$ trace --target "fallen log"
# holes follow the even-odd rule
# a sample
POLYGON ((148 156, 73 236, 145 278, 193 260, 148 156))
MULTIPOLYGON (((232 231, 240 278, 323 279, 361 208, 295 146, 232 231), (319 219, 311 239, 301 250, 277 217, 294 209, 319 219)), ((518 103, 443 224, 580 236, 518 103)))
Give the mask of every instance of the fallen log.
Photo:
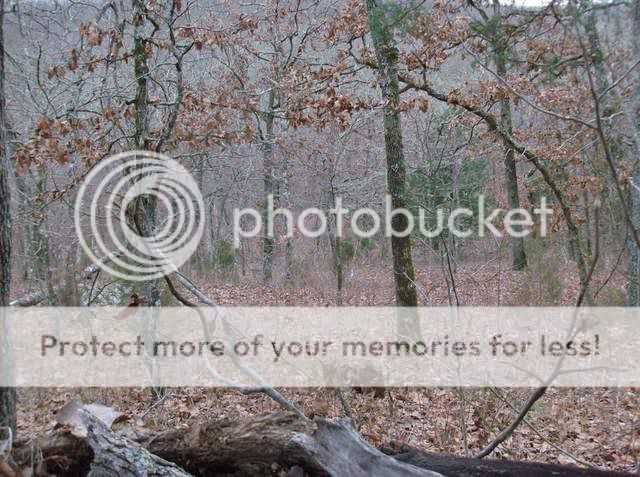
POLYGON ((12 431, 10 427, 1 427, 0 448, 0 476, 5 477, 15 477, 16 475, 14 471, 6 461, 10 455, 13 442, 13 435, 12 431))
POLYGON ((334 422, 324 419, 316 419, 317 428, 313 435, 298 434, 287 444, 284 454, 289 464, 297 464, 314 475, 389 477, 387 476, 426 477, 443 477, 439 473, 404 463, 382 453, 365 442, 362 438, 346 421, 334 422))
POLYGON ((424 452, 406 445, 405 444, 385 446, 382 451, 400 461, 419 467, 432 470, 447 476, 484 477, 545 477, 549 476, 560 477, 612 477, 629 476, 630 474, 601 470, 593 468, 582 468, 571 465, 560 465, 532 462, 527 462, 504 460, 468 458, 449 455, 424 452))
POLYGON ((16 443, 13 458, 22 468, 31 467, 40 455, 37 475, 190 475, 259 476, 263 475, 314 476, 408 476, 495 476, 540 477, 550 475, 562 477, 582 477, 588 475, 607 477, 626 475, 618 473, 526 462, 468 459, 424 453, 407 447, 398 447, 393 453, 387 448, 384 453, 367 444, 346 420, 335 422, 319 418, 312 422, 304 421, 292 413, 277 413, 238 420, 222 419, 198 423, 189 427, 139 436, 137 428, 123 427, 115 433, 103 422, 82 408, 80 423, 86 427, 86 436, 74 420, 67 417, 63 421, 71 424, 61 425, 33 444, 16 443), (135 473, 147 465, 157 469, 157 473, 135 473), (100 469, 100 473, 90 474, 91 469, 100 469))
POLYGON ((129 476, 142 475, 189 475, 177 467, 168 467, 174 462, 195 475, 271 475, 280 471, 294 472, 303 471, 310 475, 329 476, 379 477, 395 475, 410 477, 438 477, 439 474, 403 463, 385 455, 365 442, 346 422, 333 423, 324 419, 313 423, 304 421, 292 413, 278 413, 235 421, 224 419, 198 424, 188 428, 167 431, 138 439, 139 443, 118 435, 84 409, 80 409, 80 416, 66 416, 62 425, 31 446, 18 444, 13 458, 22 468, 31 466, 34 454, 41 456, 40 475, 62 474, 67 475, 115 475, 129 476), (154 466, 154 473, 135 473, 146 465, 154 466), (116 453, 107 449, 117 449, 116 453))
POLYGON ((298 434, 313 434, 314 427, 312 423, 301 419, 293 413, 278 413, 239 420, 223 419, 196 424, 186 429, 178 429, 162 432, 142 441, 143 445, 152 452, 174 462, 180 462, 185 469, 196 475, 226 474, 261 475, 268 473, 274 465, 286 465, 283 454, 286 444, 298 434))
MULTIPOLYGON (((90 477, 133 477, 142 476, 175 477, 189 477, 190 475, 175 464, 167 461, 151 453, 139 444, 110 430, 104 422, 86 409, 80 407, 75 410, 71 421, 61 427, 54 433, 49 435, 35 448, 30 446, 25 452, 31 457, 31 461, 20 462, 23 472, 26 464, 30 469, 38 466, 36 475, 49 475, 53 469, 55 474, 68 475, 86 475, 90 477), (34 466, 33 455, 43 455, 43 461, 34 466)), ((17 449, 13 460, 20 461, 21 451, 17 449)))
POLYGON ((141 476, 186 477, 190 475, 175 464, 167 461, 151 453, 138 444, 109 430, 101 421, 86 411, 82 410, 85 425, 87 430, 86 439, 93 452, 93 456, 90 466, 89 477, 102 477, 141 476))

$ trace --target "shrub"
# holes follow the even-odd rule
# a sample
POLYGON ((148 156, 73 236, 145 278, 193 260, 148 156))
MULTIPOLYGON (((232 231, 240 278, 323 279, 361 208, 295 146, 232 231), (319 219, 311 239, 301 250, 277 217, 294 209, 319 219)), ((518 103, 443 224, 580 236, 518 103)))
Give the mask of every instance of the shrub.
POLYGON ((232 245, 229 241, 223 240, 218 240, 215 245, 215 263, 218 268, 224 271, 228 271, 232 269, 235 262, 235 251, 232 245))

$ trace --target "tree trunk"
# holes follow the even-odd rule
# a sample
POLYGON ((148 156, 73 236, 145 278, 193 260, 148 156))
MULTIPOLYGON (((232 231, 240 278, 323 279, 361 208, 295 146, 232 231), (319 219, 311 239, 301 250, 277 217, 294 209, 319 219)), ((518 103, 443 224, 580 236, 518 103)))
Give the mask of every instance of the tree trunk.
MULTIPOLYGON (((275 470, 286 470, 278 475, 295 475, 372 477, 400 476, 411 477, 442 477, 436 473, 398 461, 370 446, 345 422, 331 422, 320 418, 314 423, 304 421, 294 414, 279 413, 236 420, 225 419, 196 424, 190 427, 162 432, 141 439, 139 444, 113 432, 100 419, 83 409, 79 409, 69 422, 43 438, 37 445, 47 472, 63 475, 85 475, 88 468, 90 476, 145 475, 190 476, 178 466, 195 475, 207 476, 212 475, 273 475, 275 470)), ((33 452, 29 445, 19 444, 16 449, 14 458, 22 466, 29 466, 33 452)))
MULTIPOLYGON (((285 279, 287 284, 292 284, 294 276, 294 260, 293 237, 287 236, 285 243, 285 279)), ((291 210, 292 206, 291 196, 290 167, 288 158, 285 155, 283 165, 283 180, 282 184, 283 188, 282 193, 282 197, 285 209, 291 210)))
POLYGON ((343 296, 344 274, 343 258, 341 253, 342 247, 341 237, 336 234, 334 244, 333 242, 334 255, 336 274, 336 306, 343 306, 343 296))
MULTIPOLYGON (((366 0, 369 26, 378 63, 378 82, 380 86, 384 103, 384 133, 387 168, 387 180, 388 192, 391 197, 391 205, 394 210, 406 208, 406 174, 400 114, 398 110, 399 104, 399 85, 397 68, 398 52, 393 36, 391 21, 386 17, 384 6, 380 5, 374 0, 366 0)), ((395 287, 396 305, 400 307, 417 307, 417 294, 415 286, 415 275, 412 256, 411 236, 400 237, 392 236, 391 241, 395 287)), ((399 335, 419 339, 420 333, 419 321, 414 313, 408 313, 399 317, 399 335)), ((396 231, 404 231, 407 227, 407 218, 401 214, 396 214, 391 221, 392 228, 396 231)))
MULTIPOLYGON (((339 228, 338 220, 343 220, 335 214, 327 213, 328 218, 329 243, 332 254, 333 264, 335 269, 336 285, 336 306, 342 306, 343 302, 344 265, 343 262, 341 236, 338 232, 339 228)), ((329 198, 330 205, 329 209, 335 209, 337 205, 336 202, 336 192, 333 183, 333 175, 327 191, 329 198)))
MULTIPOLYGON (((595 92, 599 95, 609 88, 610 83, 604 60, 605 58, 598 31, 596 11, 592 0, 580 0, 578 4, 577 19, 583 26, 588 42, 588 49, 589 59, 594 68, 595 76, 595 92)), ((612 118, 619 111, 619 107, 615 105, 613 91, 597 99, 600 104, 603 131, 611 153, 611 161, 617 165, 624 157, 624 139, 614 125, 612 118)), ((618 186, 618 173, 609 173, 603 172, 607 186, 602 194, 610 193, 614 194, 618 186)), ((637 225, 634 221, 634 210, 632 206, 629 216, 637 231, 637 225)), ((633 256, 637 251, 630 253, 629 272, 633 269, 633 256)), ((628 247, 638 248, 632 238, 628 247)), ((624 198, 620 206, 624 208, 628 206, 624 198)), ((630 290, 630 295, 637 295, 637 291, 630 290)), ((598 149, 596 148, 593 155, 598 154, 598 149)))
MULTIPOLYGON (((498 22, 493 39, 494 59, 497 75, 506 80, 508 45, 502 31, 500 5, 499 0, 494 0, 494 17, 498 22)), ((520 208, 516 164, 514 151, 505 141, 504 146, 504 163, 508 205, 511 210, 520 208)), ((512 270, 523 270, 527 265, 526 256, 523 237, 510 237, 511 246, 512 270)), ((511 104, 510 98, 505 98, 500 101, 501 112, 500 117, 500 127, 511 136, 513 130, 511 104)), ((512 228, 518 232, 522 230, 519 224, 512 228)))
MULTIPOLYGON (((51 258, 46 218, 47 216, 47 204, 39 204, 35 201, 32 205, 37 212, 37 216, 31 225, 30 248, 31 254, 30 259, 32 262, 32 277, 37 287, 47 293, 47 305, 55 307, 58 303, 57 295, 54 290, 51 262, 51 258)), ((36 196, 45 193, 47 189, 47 173, 44 167, 38 167, 33 178, 35 185, 35 192, 36 196)))
MULTIPOLYGON (((5 375, 12 375, 12 368, 9 332, 4 314, 4 307, 8 306, 10 293, 11 269, 11 222, 9 178, 11 174, 6 136, 6 104, 4 86, 5 73, 4 68, 4 12, 5 4, 4 0, 0 0, 0 371, 5 375)), ((2 387, 0 391, 0 427, 11 427, 14 437, 16 430, 16 390, 12 387, 2 387)))
MULTIPOLYGON (((200 245, 197 249, 194 257, 196 269, 200 272, 205 271, 208 263, 212 260, 213 256, 212 248, 212 232, 214 225, 212 222, 213 213, 208 213, 216 197, 212 197, 211 199, 206 201, 203 212, 206 217, 196 217, 197 222, 201 220, 205 222, 205 227, 206 233, 203 234, 200 245)), ((204 157, 199 157, 196 163, 197 176, 198 186, 200 191, 204 191, 204 157)))
MULTIPOLYGON (((80 408, 80 414, 35 442, 17 442, 14 451, 14 460, 23 468, 30 468, 36 455, 41 470, 59 475, 86 475, 90 468, 103 470, 105 475, 187 475, 184 471, 203 476, 218 475, 232 476, 263 475, 364 477, 373 476, 436 477, 440 476, 539 477, 554 475, 561 477, 612 477, 626 474, 567 466, 500 460, 461 458, 456 456, 425 453, 401 444, 391 444, 380 451, 367 444, 346 421, 331 421, 319 418, 312 422, 303 420, 292 413, 279 413, 235 419, 223 419, 195 423, 189 427, 150 433, 132 440, 112 432, 106 423, 80 408), (147 474, 130 474, 142 464, 149 466, 147 474), (115 474, 114 469, 124 473, 115 474)), ((127 435, 136 435, 136 429, 128 428, 127 435)))
MULTIPOLYGON (((138 150, 150 150, 149 138, 149 104, 148 91, 149 71, 144 33, 146 10, 143 0, 134 0, 132 4, 133 8, 134 40, 134 71, 137 84, 135 103, 136 114, 135 127, 135 145, 138 150)), ((147 343, 148 366, 150 379, 154 383, 151 389, 150 400, 161 398, 164 394, 164 388, 155 384, 159 380, 160 368, 158 361, 153 357, 150 343, 154 342, 157 337, 157 328, 161 291, 161 282, 157 279, 142 282, 141 293, 146 300, 146 305, 140 325, 142 339, 147 343)), ((137 196, 134 205, 132 225, 139 235, 146 237, 153 237, 157 230, 157 196, 150 194, 137 196)))
MULTIPOLYGON (((452 160, 452 178, 451 182, 452 186, 452 209, 456 209, 461 206, 460 195, 460 178, 462 165, 461 162, 462 159, 456 155, 452 160)), ((448 241, 448 251, 451 263, 452 274, 456 272, 457 264, 459 258, 459 254, 457 238, 450 232, 447 237, 448 241)), ((461 226, 462 218, 459 216, 455 216, 455 226, 457 230, 461 230, 461 226)))
POLYGON ((88 416, 88 427, 87 440, 93 452, 93 456, 87 477, 136 477, 140 476, 187 477, 191 476, 176 465, 150 453, 143 448, 129 440, 110 432, 98 419, 88 416))
POLYGON ((268 199, 270 195, 275 203, 274 191, 275 193, 274 162, 273 152, 274 148, 274 116, 273 109, 275 101, 275 94, 272 89, 269 93, 269 103, 265 123, 265 127, 262 139, 263 165, 264 169, 263 173, 264 201, 263 215, 262 220, 263 224, 263 245, 262 262, 263 278, 265 282, 271 281, 273 272, 274 238, 269 236, 267 224, 268 220, 268 199))
POLYGON ((586 469, 573 466, 503 460, 469 458, 424 452, 405 445, 383 447, 384 452, 398 460, 419 467, 442 473, 447 476, 510 477, 516 476, 521 477, 544 477, 553 475, 555 477, 610 477, 628 475, 616 472, 598 470, 592 468, 586 469))
POLYGON ((55 416, 61 427, 46 435, 34 447, 31 442, 24 446, 17 442, 13 457, 16 463, 22 468, 30 467, 37 462, 32 462, 35 450, 42 453, 43 461, 37 463, 40 475, 86 475, 90 477, 149 476, 186 477, 190 475, 176 465, 151 453, 139 444, 110 430, 110 424, 104 421, 81 406, 67 406, 59 413, 65 417, 55 416))
MULTIPOLYGON (((133 0, 134 45, 134 71, 137 84, 135 103, 136 116, 135 123, 135 145, 138 150, 148 150, 150 147, 148 138, 149 134, 149 106, 148 89, 149 71, 146 48, 146 43, 143 30, 146 16, 144 0, 133 0)), ((133 221, 138 234, 148 237, 153 236, 157 229, 157 197, 151 194, 136 197, 133 221)), ((144 283, 142 292, 149 306, 160 306, 160 280, 149 280, 144 283)))
MULTIPOLYGON (((631 103, 632 110, 630 119, 634 128, 634 140, 636 152, 633 167, 632 185, 630 189, 631 199, 631 217, 633 225, 637 230, 640 230, 640 70, 637 66, 633 73, 635 81, 635 89, 631 103)), ((629 256, 629 271, 628 302, 629 306, 640 306, 640 252, 635 242, 631 238, 628 242, 629 256)), ((631 31, 633 42, 633 58, 640 58, 640 35, 637 34, 640 30, 640 2, 637 1, 632 4, 633 16, 633 25, 631 31)))

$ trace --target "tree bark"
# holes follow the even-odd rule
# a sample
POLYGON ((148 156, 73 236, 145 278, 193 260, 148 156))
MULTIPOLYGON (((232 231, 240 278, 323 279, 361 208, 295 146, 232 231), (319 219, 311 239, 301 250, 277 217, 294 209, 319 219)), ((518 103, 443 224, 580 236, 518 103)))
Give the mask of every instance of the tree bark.
POLYGON ((275 205, 275 184, 274 171, 275 167, 273 154, 274 146, 274 116, 273 109, 275 101, 275 94, 272 89, 269 93, 269 102, 265 120, 265 126, 262 139, 263 167, 263 180, 264 204, 262 221, 263 223, 263 247, 262 262, 263 278, 265 282, 271 281, 273 272, 274 237, 269 236, 267 225, 269 213, 268 208, 268 200, 270 195, 272 197, 275 205))
MULTIPOLYGON (((631 201, 631 217, 633 226, 638 230, 640 229, 640 68, 636 67, 633 74, 635 88, 631 105, 632 110, 630 118, 634 129, 634 140, 636 153, 633 165, 633 169, 632 184, 630 189, 631 201)), ((629 265, 628 306, 640 306, 640 252, 634 240, 628 240, 629 260, 629 265)), ((633 25, 631 29, 631 33, 633 41, 633 58, 637 60, 640 56, 640 37, 638 33, 640 30, 640 2, 636 1, 631 5, 632 11, 633 25)))
MULTIPOLYGON (((46 219, 47 213, 47 204, 33 204, 37 212, 37 216, 31 225, 30 244, 30 258, 32 266, 32 279, 37 287, 46 292, 47 306, 56 306, 58 303, 57 295, 54 289, 53 282, 49 236, 46 219)), ((36 196, 45 193, 47 189, 47 172, 44 167, 38 167, 34 174, 32 174, 35 185, 35 192, 36 196)))
MULTIPOLYGON (((284 203, 284 207, 290 210, 292 209, 290 171, 290 166, 288 158, 285 156, 283 159, 283 172, 282 191, 281 195, 284 203)), ((285 280, 288 285, 292 284, 294 277, 294 260, 293 237, 287 236, 285 243, 285 280)))
MULTIPOLYGON (((292 413, 277 413, 243 418, 239 420, 225 419, 197 423, 190 426, 128 438, 111 431, 106 424, 82 410, 79 419, 75 418, 34 442, 18 441, 14 450, 14 460, 22 467, 30 468, 34 456, 40 459, 42 470, 60 475, 85 475, 92 469, 104 469, 104 475, 116 475, 112 469, 124 470, 123 475, 143 463, 149 464, 147 475, 187 475, 178 472, 188 472, 194 475, 225 475, 229 476, 272 475, 279 471, 278 475, 343 476, 379 476, 432 477, 445 476, 541 477, 552 475, 563 477, 610 477, 630 474, 577 468, 573 466, 499 460, 462 458, 457 456, 426 453, 401 444, 388 445, 380 451, 367 444, 347 422, 317 419, 313 422, 303 420, 292 413)), ((124 428, 123 432, 135 436, 136 428, 124 428)))
POLYGON ((64 422, 62 427, 42 438, 35 449, 29 445, 16 447, 14 451, 14 459, 20 467, 31 467, 34 453, 42 452, 43 460, 39 475, 46 475, 53 473, 60 475, 85 475, 89 477, 135 477, 143 475, 148 476, 187 477, 191 475, 174 464, 156 456, 134 441, 111 431, 105 422, 85 409, 79 408, 73 410, 68 422, 64 422))
MULTIPOLYGON (((493 36, 494 61, 498 77, 506 80, 507 70, 507 59, 508 49, 507 40, 503 35, 501 19, 501 13, 499 0, 494 0, 494 17, 497 22, 495 26, 496 30, 493 36)), ((505 140, 504 145, 504 163, 508 205, 511 210, 520 208, 515 154, 513 149, 505 140)), ((511 237, 512 269, 517 271, 526 268, 527 262, 523 237, 511 237)), ((500 128, 511 136, 513 132, 511 102, 509 98, 505 98, 500 101, 501 112, 500 117, 500 128)), ((512 228, 518 232, 522 230, 521 226, 517 225, 512 228)))
MULTIPOLYGON (((134 104, 136 112, 134 144, 138 150, 150 150, 149 133, 149 94, 148 90, 149 70, 146 47, 147 41, 144 35, 144 27, 147 13, 144 0, 133 0, 134 50, 134 71, 137 84, 136 95, 134 104)), ((142 296, 146 299, 146 305, 140 326, 142 339, 147 343, 152 343, 157 337, 157 326, 161 292, 161 280, 155 279, 143 282, 141 289, 142 296)), ((157 197, 151 193, 136 197, 133 210, 132 225, 139 235, 146 237, 153 237, 157 230, 157 197)), ((150 358, 147 363, 150 378, 153 383, 149 399, 154 400, 160 398, 164 395, 164 388, 156 385, 161 370, 157 360, 150 358)), ((147 344, 147 356, 153 356, 152 352, 147 344)))
MULTIPOLYGON (((5 4, 4 0, 0 0, 0 373, 11 375, 12 371, 11 353, 9 332, 5 318, 5 308, 9 304, 11 273, 11 215, 10 204, 11 196, 9 184, 9 178, 11 174, 11 169, 8 156, 6 121, 6 102, 4 86, 5 75, 4 64, 5 51, 4 46, 4 12, 5 4)), ((0 391, 0 427, 11 427, 14 437, 16 432, 16 390, 12 387, 2 387, 0 391)))
MULTIPOLYGON (((406 209, 406 172, 400 114, 398 109, 400 96, 397 63, 399 53, 394 41, 392 27, 385 14, 384 5, 379 5, 376 0, 366 0, 369 27, 378 63, 378 82, 381 89, 384 103, 384 133, 387 168, 387 185, 393 210, 406 209)), ((400 307, 417 307, 417 292, 415 286, 415 275, 412 256, 411 236, 398 237, 394 235, 391 239, 396 305, 400 307)), ((408 313, 399 317, 399 335, 415 338, 419 338, 420 334, 419 321, 414 313, 408 313)), ((403 214, 395 214, 391 222, 392 228, 399 232, 406 230, 409 221, 403 214)))
MULTIPOLYGON (((344 267, 342 252, 342 243, 341 235, 338 231, 340 226, 337 221, 342 219, 333 214, 328 213, 329 221, 328 219, 329 241, 335 270, 336 284, 336 306, 342 306, 343 302, 344 267)), ((336 191, 333 182, 334 175, 332 171, 332 176, 327 193, 331 204, 330 208, 335 209, 337 205, 336 202, 336 191)))
POLYGON ((522 477, 546 477, 552 475, 556 477, 610 477, 628 475, 616 472, 604 471, 590 468, 586 469, 573 466, 503 460, 469 458, 424 452, 405 445, 383 447, 383 451, 398 460, 419 467, 425 468, 448 476, 509 477, 515 476, 522 477))
MULTIPOLYGON (((133 0, 134 48, 134 71, 137 84, 136 95, 134 104, 136 113, 135 124, 135 147, 139 150, 149 150, 149 104, 148 91, 149 71, 146 48, 146 42, 143 29, 146 16, 144 0, 133 0)), ((141 236, 149 237, 154 235, 157 227, 156 211, 157 207, 157 199, 153 194, 136 197, 133 213, 133 225, 141 236)), ((143 293, 149 306, 160 306, 160 280, 150 280, 143 283, 143 293)))
MULTIPOLYGON (((79 415, 38 442, 37 452, 41 455, 47 472, 68 475, 85 475, 104 476, 164 475, 171 476, 202 475, 271 475, 278 469, 294 472, 295 468, 312 476, 325 476, 382 477, 399 475, 407 477, 440 477, 437 473, 400 462, 370 446, 345 422, 333 422, 321 419, 313 423, 303 420, 291 413, 280 413, 237 420, 224 419, 197 424, 193 426, 159 433, 140 440, 140 444, 113 432, 100 420, 85 410, 79 409, 79 415)), ((34 449, 25 443, 19 443, 13 455, 20 466, 30 466, 34 449)))

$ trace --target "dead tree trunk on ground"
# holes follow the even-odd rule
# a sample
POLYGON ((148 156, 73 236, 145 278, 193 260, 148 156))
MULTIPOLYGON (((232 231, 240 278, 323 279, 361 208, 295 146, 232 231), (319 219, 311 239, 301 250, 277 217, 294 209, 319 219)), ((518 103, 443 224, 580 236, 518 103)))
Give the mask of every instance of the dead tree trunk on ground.
POLYGON ((466 476, 496 476, 540 477, 551 475, 562 477, 612 477, 626 474, 573 467, 525 462, 473 459, 424 453, 402 445, 380 451, 372 447, 345 421, 334 422, 322 418, 312 422, 301 419, 292 413, 278 413, 235 420, 227 419, 197 423, 191 426, 158 433, 127 427, 122 428, 119 435, 109 429, 110 421, 87 412, 87 407, 76 406, 59 421, 62 425, 36 442, 21 442, 16 445, 14 457, 20 468, 30 466, 34 456, 38 456, 45 476, 53 472, 59 475, 84 475, 96 468, 94 475, 135 475, 140 465, 148 465, 146 475, 215 475, 241 476, 252 475, 295 475, 372 477, 403 476, 409 477, 466 476), (127 439, 122 434, 137 436, 127 439))
POLYGON ((435 471, 447 476, 510 477, 544 477, 548 476, 561 477, 610 477, 628 475, 616 472, 604 471, 591 468, 580 468, 573 466, 548 464, 532 462, 522 462, 503 460, 469 458, 424 452, 404 445, 384 448, 384 452, 403 462, 435 471))
POLYGON ((387 477, 399 475, 409 477, 439 477, 439 474, 397 461, 367 444, 348 424, 320 420, 315 423, 303 420, 292 413, 281 413, 238 420, 225 419, 197 424, 187 429, 176 429, 138 439, 139 443, 114 433, 102 421, 82 407, 78 407, 62 421, 62 425, 34 445, 20 444, 14 453, 15 461, 22 467, 30 466, 35 455, 41 456, 46 472, 61 475, 127 476, 152 475, 181 476, 190 475, 170 462, 174 462, 194 475, 272 475, 275 469, 304 471, 313 476, 387 477), (140 469, 146 469, 146 474, 140 473, 140 469))
MULTIPOLYGON (((150 453, 139 444, 125 437, 112 432, 103 421, 78 405, 73 409, 73 413, 60 429, 44 438, 39 444, 43 452, 38 475, 47 475, 51 472, 61 475, 86 475, 92 477, 131 477, 145 475, 151 476, 186 477, 190 475, 176 465, 150 453)), ((16 449, 15 458, 19 464, 36 465, 32 460, 39 450, 30 446, 16 449)))

